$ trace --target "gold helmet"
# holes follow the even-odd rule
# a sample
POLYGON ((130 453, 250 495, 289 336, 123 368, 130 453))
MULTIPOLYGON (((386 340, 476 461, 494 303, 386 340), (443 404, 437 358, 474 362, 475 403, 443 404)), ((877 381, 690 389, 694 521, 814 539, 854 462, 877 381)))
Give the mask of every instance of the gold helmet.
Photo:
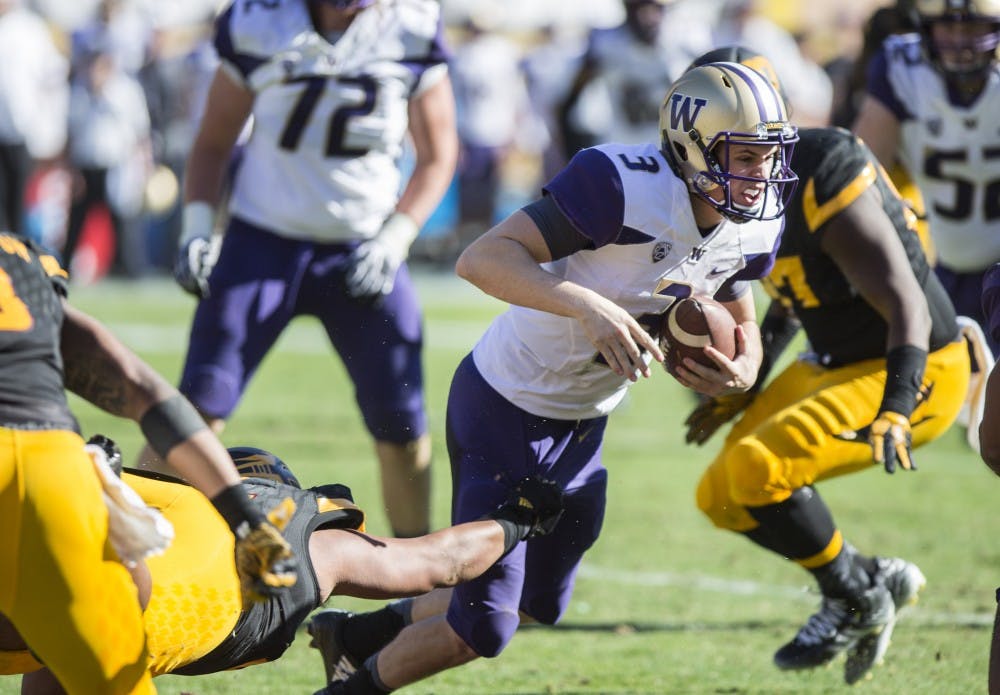
POLYGON ((967 80, 980 80, 997 59, 1000 46, 1000 0, 912 0, 912 16, 920 31, 924 50, 934 67, 947 78, 958 81, 967 80), (943 40, 934 36, 935 25, 950 25, 964 28, 960 35, 951 40, 943 40))
POLYGON ((797 182, 797 177, 789 167, 793 144, 798 140, 797 129, 789 123, 784 99, 766 77, 745 65, 729 62, 716 62, 689 69, 673 84, 660 109, 661 148, 675 170, 685 181, 692 192, 700 196, 729 219, 740 222, 755 219, 773 219, 781 216, 797 182), (769 175, 763 179, 732 175, 728 170, 728 153, 731 145, 777 145, 777 152, 769 175), (761 201, 751 209, 735 204, 728 184, 733 180, 763 181, 766 185, 761 201), (723 201, 715 200, 709 193, 719 187, 723 190, 723 201))

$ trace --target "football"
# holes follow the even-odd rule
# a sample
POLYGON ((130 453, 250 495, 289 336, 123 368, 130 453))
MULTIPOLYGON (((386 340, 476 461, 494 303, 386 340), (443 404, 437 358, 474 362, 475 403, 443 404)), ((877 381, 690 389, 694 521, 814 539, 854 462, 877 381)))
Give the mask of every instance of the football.
POLYGON ((696 295, 676 301, 666 312, 661 319, 659 334, 660 347, 665 357, 664 365, 667 371, 676 377, 676 369, 686 357, 704 365, 715 368, 715 364, 704 352, 704 347, 710 345, 731 359, 736 355, 735 319, 723 305, 709 296, 696 295))

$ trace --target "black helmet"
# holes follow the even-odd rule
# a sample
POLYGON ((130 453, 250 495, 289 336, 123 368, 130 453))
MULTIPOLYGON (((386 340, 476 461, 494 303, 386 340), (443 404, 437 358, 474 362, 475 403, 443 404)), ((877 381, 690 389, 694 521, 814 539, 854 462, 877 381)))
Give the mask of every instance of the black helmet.
POLYGON ((259 478, 273 480, 301 489, 301 485, 289 467, 279 458, 273 454, 262 449, 251 447, 233 447, 227 449, 241 477, 248 478, 259 478))

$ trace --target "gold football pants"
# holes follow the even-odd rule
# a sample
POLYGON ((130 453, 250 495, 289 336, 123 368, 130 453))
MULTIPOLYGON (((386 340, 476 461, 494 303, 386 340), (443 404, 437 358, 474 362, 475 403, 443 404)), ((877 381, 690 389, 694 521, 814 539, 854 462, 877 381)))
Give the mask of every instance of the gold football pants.
POLYGON ((107 541, 108 518, 97 476, 79 435, 66 431, 25 431, 0 428, 0 553, 0 611, 10 619, 32 650, 51 669, 69 695, 107 695, 156 693, 147 666, 147 652, 137 588, 107 541))
MULTIPOLYGON (((745 508, 781 503, 796 489, 830 478, 874 466, 871 449, 864 437, 852 441, 849 434, 872 423, 882 399, 886 379, 885 360, 880 358, 831 369, 801 359, 788 367, 763 390, 734 425, 719 454, 705 472, 697 488, 697 505, 716 526, 743 533, 758 526, 745 508)), ((910 418, 914 449, 938 437, 951 426, 965 398, 970 370, 967 343, 963 339, 929 354, 923 384, 930 395, 916 408, 910 418)))

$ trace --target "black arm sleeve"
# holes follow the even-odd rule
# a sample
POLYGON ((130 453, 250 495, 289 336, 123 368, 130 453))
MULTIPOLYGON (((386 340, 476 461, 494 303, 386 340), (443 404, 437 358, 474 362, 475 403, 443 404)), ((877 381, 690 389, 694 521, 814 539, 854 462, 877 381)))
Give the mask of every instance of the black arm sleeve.
POLYGON ((521 208, 533 221, 540 231, 548 247, 553 260, 568 256, 578 251, 594 248, 593 241, 579 232, 562 212, 549 196, 544 196, 521 208))
POLYGON ((763 350, 763 357, 756 381, 750 391, 759 392, 771 371, 781 355, 794 338, 801 325, 797 319, 789 314, 775 301, 769 307, 761 323, 761 335, 763 350))

